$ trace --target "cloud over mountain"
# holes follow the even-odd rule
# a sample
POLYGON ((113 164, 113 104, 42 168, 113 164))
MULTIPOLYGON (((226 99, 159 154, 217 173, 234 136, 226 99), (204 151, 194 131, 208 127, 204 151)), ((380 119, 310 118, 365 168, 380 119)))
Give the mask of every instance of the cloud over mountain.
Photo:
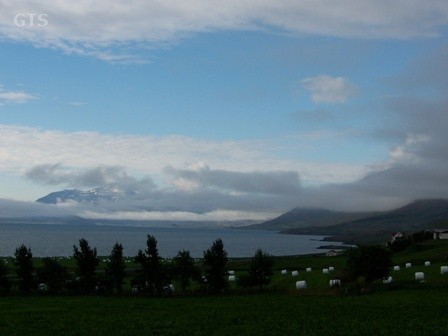
POLYGON ((93 168, 81 170, 68 169, 61 166, 61 164, 45 164, 36 166, 25 172, 25 176, 34 182, 52 185, 61 185, 81 187, 114 186, 118 186, 126 190, 132 190, 132 191, 153 189, 155 185, 151 179, 147 177, 140 179, 135 178, 127 174, 123 167, 115 166, 98 166, 93 168))

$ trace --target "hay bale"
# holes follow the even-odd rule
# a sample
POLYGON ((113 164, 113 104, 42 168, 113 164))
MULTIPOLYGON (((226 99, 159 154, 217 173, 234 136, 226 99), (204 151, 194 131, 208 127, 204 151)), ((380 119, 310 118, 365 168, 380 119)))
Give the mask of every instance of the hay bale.
POLYGON ((383 278, 383 282, 384 284, 388 284, 392 283, 393 279, 390 275, 389 277, 388 277, 384 279, 383 278))
POLYGON ((235 273, 235 271, 233 270, 229 270, 228 273, 230 275, 234 275, 235 273))
POLYGON ((298 276, 298 271, 292 271, 291 275, 294 277, 298 276))
POLYGON ((429 261, 425 261, 424 265, 426 266, 430 266, 431 264, 431 262, 429 261))
POLYGON ((323 274, 329 274, 329 269, 328 268, 324 268, 322 271, 323 274))
POLYGON ((296 284, 296 289, 307 289, 307 285, 306 281, 302 280, 301 281, 297 281, 296 284))
POLYGON ((48 291, 49 288, 47 284, 43 283, 39 283, 37 288, 38 292, 44 293, 48 291))
POLYGON ((396 271, 400 271, 400 266, 394 266, 393 270, 396 271))
POLYGON ((329 286, 332 287, 341 286, 341 280, 339 279, 333 279, 329 281, 329 286))
POLYGON ((282 269, 281 274, 286 275, 288 273, 287 270, 283 270, 282 269))
POLYGON ((333 272, 334 271, 334 267, 333 266, 329 266, 331 267, 328 267, 329 272, 333 272))
POLYGON ((405 267, 408 268, 412 267, 412 264, 411 263, 407 263, 406 262, 405 267))
POLYGON ((228 277, 228 281, 231 282, 237 281, 236 280, 236 279, 235 275, 231 275, 228 277))
POLYGON ((415 275, 415 280, 422 281, 425 279, 424 273, 422 272, 416 272, 415 275))
POLYGON ((306 268, 306 272, 311 272, 312 270, 312 268, 308 267, 310 268, 306 268))
POLYGON ((441 273, 442 274, 448 274, 448 266, 442 266, 440 267, 441 273))

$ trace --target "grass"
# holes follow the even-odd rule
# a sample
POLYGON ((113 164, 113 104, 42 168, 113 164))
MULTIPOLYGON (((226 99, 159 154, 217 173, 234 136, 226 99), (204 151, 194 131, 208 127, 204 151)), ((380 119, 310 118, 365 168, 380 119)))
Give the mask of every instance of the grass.
POLYGON ((432 288, 421 290, 407 290, 377 293, 373 295, 357 296, 318 296, 290 295, 275 293, 239 296, 216 296, 189 298, 155 299, 132 297, 113 298, 88 296, 80 297, 10 297, 0 300, 0 335, 6 335, 131 335, 388 335, 448 335, 448 328, 444 322, 446 315, 446 300, 448 293, 447 288, 432 288))

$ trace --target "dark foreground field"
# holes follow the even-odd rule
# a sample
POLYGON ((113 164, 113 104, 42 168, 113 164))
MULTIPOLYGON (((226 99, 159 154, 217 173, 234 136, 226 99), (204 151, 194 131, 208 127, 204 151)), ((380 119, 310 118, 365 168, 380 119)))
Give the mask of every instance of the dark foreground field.
POLYGON ((433 335, 448 335, 448 327, 446 320, 448 309, 448 288, 421 288, 417 289, 378 292, 372 295, 350 296, 315 296, 269 293, 241 296, 148 299, 135 297, 9 297, 0 299, 0 335, 147 335, 361 335, 433 335))

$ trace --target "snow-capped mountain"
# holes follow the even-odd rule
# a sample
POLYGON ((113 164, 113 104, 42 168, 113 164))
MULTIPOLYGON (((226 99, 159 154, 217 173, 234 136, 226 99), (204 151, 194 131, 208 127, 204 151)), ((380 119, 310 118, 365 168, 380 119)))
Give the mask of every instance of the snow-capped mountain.
POLYGON ((36 202, 51 204, 57 204, 73 202, 85 204, 94 204, 105 201, 117 201, 135 194, 132 192, 127 192, 119 188, 99 187, 101 188, 90 189, 92 190, 83 191, 76 189, 69 190, 65 190, 53 192, 43 197, 36 200, 36 202))

